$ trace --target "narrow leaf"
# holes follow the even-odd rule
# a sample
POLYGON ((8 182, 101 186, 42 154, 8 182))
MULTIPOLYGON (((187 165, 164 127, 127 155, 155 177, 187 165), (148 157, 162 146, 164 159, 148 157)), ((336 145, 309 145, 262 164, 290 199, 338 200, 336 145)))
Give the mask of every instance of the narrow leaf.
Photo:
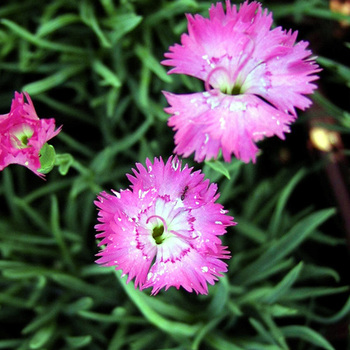
POLYGON ((217 160, 212 160, 214 161, 205 161, 206 166, 207 165, 214 170, 219 173, 223 175, 229 180, 230 180, 230 175, 228 170, 223 163, 217 160))
POLYGON ((65 338, 66 341, 70 349, 82 348, 90 344, 92 340, 92 336, 90 335, 86 335, 82 336, 69 336, 65 338))
POLYGON ((295 266, 269 294, 268 293, 264 299, 266 303, 272 304, 279 300, 281 296, 282 296, 287 293, 290 288, 295 282, 299 276, 302 268, 303 266, 303 262, 301 262, 296 266, 295 266))
POLYGON ((83 55, 85 54, 85 50, 75 46, 66 45, 57 43, 39 38, 39 37, 34 35, 16 23, 7 19, 1 19, 0 24, 4 25, 10 29, 16 34, 20 37, 29 42, 37 46, 50 50, 66 52, 74 53, 78 54, 83 55))
POLYGON ((106 48, 110 48, 111 47, 111 43, 110 42, 104 33, 101 29, 97 19, 95 15, 93 7, 91 3, 87 1, 84 0, 79 3, 80 5, 80 14, 82 21, 94 31, 100 42, 102 46, 106 48))
POLYGON ((84 69, 84 65, 71 65, 61 69, 61 70, 56 73, 49 76, 43 79, 27 84, 23 86, 22 90, 28 92, 28 94, 33 95, 39 94, 53 88, 61 85, 71 77, 79 73, 84 69))
POLYGON ((326 350, 335 350, 331 344, 321 335, 312 329, 305 326, 300 326, 296 325, 294 326, 290 326, 282 327, 280 328, 282 332, 286 338, 294 338, 301 339, 319 347, 326 350))
POLYGON ((105 65, 99 60, 95 60, 93 64, 93 68, 95 72, 101 76, 104 80, 100 83, 103 85, 109 85, 113 87, 119 88, 122 84, 121 82, 115 73, 105 65))
POLYGON ((241 270, 234 278, 233 284, 241 284, 239 283, 249 284, 259 279, 259 275, 271 267, 275 265, 300 245, 309 235, 313 233, 314 229, 324 222, 335 213, 335 209, 325 209, 312 214, 301 220, 287 233, 278 240, 269 245, 266 252, 246 267, 241 270))
POLYGON ((161 66, 158 59, 156 59, 146 47, 139 45, 137 45, 135 49, 136 54, 143 63, 148 68, 162 80, 167 83, 168 83, 172 82, 172 78, 168 75, 167 75, 166 71, 163 66, 161 66))
POLYGON ((291 194, 293 190, 300 181, 306 174, 306 170, 303 168, 294 175, 285 188, 281 191, 275 210, 271 219, 268 231, 271 236, 275 236, 281 224, 281 220, 283 216, 282 213, 291 194))
POLYGON ((53 334, 55 329, 54 323, 50 323, 50 324, 46 326, 39 329, 34 335, 30 341, 29 344, 30 349, 42 349, 45 344, 49 341, 53 334))
POLYGON ((58 30, 61 28, 73 23, 79 22, 80 21, 80 17, 75 14, 71 13, 67 13, 52 19, 44 23, 39 27, 37 31, 37 35, 41 37, 45 36, 58 30))

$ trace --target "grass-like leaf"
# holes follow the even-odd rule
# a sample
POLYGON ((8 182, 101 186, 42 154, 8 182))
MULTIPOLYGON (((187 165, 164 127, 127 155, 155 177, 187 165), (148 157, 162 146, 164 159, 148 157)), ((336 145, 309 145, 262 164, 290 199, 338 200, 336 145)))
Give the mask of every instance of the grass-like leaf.
POLYGON ((263 273, 272 268, 296 248, 320 225, 335 213, 335 209, 326 209, 312 214, 300 221, 287 233, 278 240, 271 244, 264 254, 260 256, 257 260, 253 262, 237 274, 234 279, 235 283, 250 284, 260 279, 260 273, 263 273))

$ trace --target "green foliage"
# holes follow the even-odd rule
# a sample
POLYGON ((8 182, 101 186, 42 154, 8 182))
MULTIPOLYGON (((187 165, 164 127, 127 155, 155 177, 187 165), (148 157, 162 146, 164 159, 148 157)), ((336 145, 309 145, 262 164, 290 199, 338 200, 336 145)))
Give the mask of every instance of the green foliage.
MULTIPOLYGON (((345 243, 337 232, 337 213, 331 204, 319 206, 308 184, 323 164, 314 165, 301 157, 286 164, 279 160, 277 167, 267 147, 254 166, 234 159, 228 164, 219 160, 190 165, 203 170, 207 178, 218 183, 221 201, 239 223, 222 238, 232 253, 228 273, 210 288, 208 296, 196 296, 174 288, 151 297, 148 290, 141 292, 112 269, 94 265, 97 249, 95 239, 96 210, 93 201, 101 190, 126 188, 126 175, 137 162, 144 163, 146 157, 162 156, 165 160, 173 150, 173 134, 167 125, 166 103, 161 91, 188 92, 201 88, 201 83, 189 77, 169 76, 160 62, 169 46, 180 40, 180 34, 186 29, 185 12, 206 14, 211 2, 188 0, 167 1, 127 0, 71 1, 13 0, 0 6, 0 36, 1 114, 8 112, 13 91, 25 90, 32 96, 38 115, 43 118, 54 117, 64 130, 49 143, 54 145, 56 152, 49 146, 42 150, 43 171, 56 166, 43 181, 24 168, 13 165, 0 173, 1 216, 0 221, 0 349, 134 349, 199 349, 239 350, 336 349, 329 337, 329 325, 345 320, 350 314, 349 291, 342 274, 331 262, 333 252, 345 243)), ((273 2, 270 7, 281 24, 287 14, 297 30, 302 19, 349 20, 346 16, 329 12, 327 1, 303 1, 297 0, 288 4, 273 2)), ((344 133, 349 133, 349 112, 317 93, 314 100, 324 111, 332 114, 337 122, 329 127, 344 133)), ((320 57, 318 62, 337 84, 349 86, 349 67, 329 57, 320 57)), ((300 114, 300 124, 304 124, 314 116, 310 114, 300 114)), ((316 22, 311 29, 319 30, 316 22)), ((281 148, 284 141, 278 140, 281 148)))
POLYGON ((49 173, 53 168, 55 164, 55 156, 56 156, 54 147, 53 146, 46 143, 44 145, 40 151, 40 162, 41 166, 39 170, 38 171, 44 174, 49 173))

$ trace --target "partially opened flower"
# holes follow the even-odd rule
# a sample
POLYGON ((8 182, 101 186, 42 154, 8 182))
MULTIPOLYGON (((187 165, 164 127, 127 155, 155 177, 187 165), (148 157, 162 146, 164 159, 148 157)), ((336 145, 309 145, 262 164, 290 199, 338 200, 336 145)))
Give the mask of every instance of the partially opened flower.
POLYGON ((166 290, 173 285, 178 289, 181 285, 185 290, 203 294, 208 292, 207 283, 214 284, 218 276, 227 271, 227 264, 220 260, 229 258, 229 252, 218 237, 226 232, 226 227, 235 224, 232 217, 228 216, 222 206, 215 202, 219 196, 216 184, 209 184, 209 180, 204 180, 204 175, 199 171, 194 172, 186 166, 182 169, 181 162, 176 158, 170 157, 166 164, 160 159, 155 158, 153 163, 147 158, 146 168, 137 162, 134 176, 128 175, 131 185, 129 189, 118 192, 113 191, 113 195, 102 192, 95 203, 99 209, 99 223, 96 228, 100 233, 95 236, 102 239, 98 245, 105 247, 97 255, 101 257, 96 262, 122 270, 123 275, 128 275, 127 283, 135 277, 135 288, 143 289, 153 287, 152 294, 156 294, 164 286, 166 290))
POLYGON ((289 126, 297 117, 295 107, 303 110, 310 106, 311 101, 303 95, 312 93, 316 86, 310 83, 319 77, 314 74, 320 70, 311 55, 311 51, 306 49, 309 43, 302 41, 296 43, 297 33, 283 30, 279 27, 272 29, 272 14, 262 10, 260 3, 245 1, 238 9, 227 0, 225 13, 221 2, 209 8, 209 19, 196 15, 187 15, 188 23, 188 33, 181 36, 181 45, 176 44, 169 49, 162 64, 175 67, 168 72, 186 74, 203 80, 207 91, 184 95, 163 92, 170 106, 165 110, 170 114, 169 125, 176 131, 175 138, 176 147, 175 152, 186 157, 195 152, 195 161, 201 161, 205 159, 216 158, 221 149, 225 161, 230 161, 232 154, 246 162, 255 161, 258 148, 254 143, 266 137, 276 135, 284 140, 284 133, 291 131, 289 126))
POLYGON ((15 96, 12 101, 10 113, 6 114, 0 115, 0 171, 10 164, 19 164, 28 168, 41 177, 44 175, 39 171, 41 167, 40 156, 40 152, 47 141, 54 137, 60 132, 60 128, 55 131, 55 119, 39 119, 36 113, 32 102, 28 94, 15 92, 15 96), (24 101, 24 95, 26 96, 27 102, 24 101))

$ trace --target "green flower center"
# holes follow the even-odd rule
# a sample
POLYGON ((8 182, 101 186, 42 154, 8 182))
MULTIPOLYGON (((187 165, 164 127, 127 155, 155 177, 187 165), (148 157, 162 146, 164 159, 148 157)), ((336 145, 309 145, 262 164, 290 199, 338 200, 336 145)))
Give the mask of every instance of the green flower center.
POLYGON ((155 240, 156 244, 160 244, 164 241, 165 237, 163 235, 164 231, 164 227, 165 226, 161 225, 153 228, 152 235, 153 239, 155 240))
POLYGON ((242 82, 236 74, 232 78, 229 72, 225 67, 219 66, 213 69, 209 72, 208 76, 205 82, 205 87, 206 91, 210 91, 212 88, 219 88, 221 93, 228 95, 237 95, 244 94, 244 91, 242 82), (213 84, 211 84, 211 80, 215 75, 218 80, 215 79, 213 84))
POLYGON ((23 124, 22 125, 16 126, 14 128, 11 132, 13 136, 12 141, 13 146, 19 149, 27 148, 30 138, 34 135, 34 131, 29 125, 23 124))
POLYGON ((27 146, 29 138, 27 135, 22 135, 20 139, 19 139, 23 146, 27 146))
POLYGON ((236 84, 232 87, 224 88, 220 90, 223 93, 229 95, 239 95, 243 93, 241 86, 237 84, 236 84))

